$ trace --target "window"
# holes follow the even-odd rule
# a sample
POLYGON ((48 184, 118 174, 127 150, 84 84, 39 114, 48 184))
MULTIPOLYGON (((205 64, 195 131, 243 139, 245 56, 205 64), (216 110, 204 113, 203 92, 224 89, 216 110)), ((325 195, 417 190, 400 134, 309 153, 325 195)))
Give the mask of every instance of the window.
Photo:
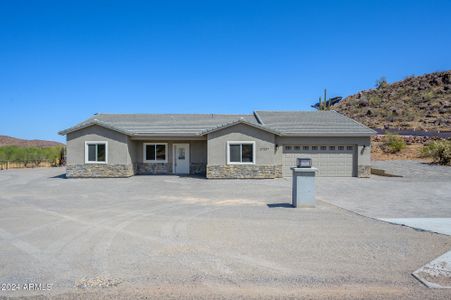
POLYGON ((106 164, 107 162, 107 142, 105 141, 86 141, 85 144, 85 163, 95 163, 106 164))
POLYGON ((347 150, 353 150, 353 146, 347 146, 347 150))
POLYGON ((227 164, 255 164, 255 142, 250 142, 227 142, 227 164))
POLYGON ((291 151, 292 150, 292 146, 285 146, 285 150, 287 151, 291 151))
POLYGON ((338 146, 338 150, 343 151, 344 150, 344 146, 338 146))
POLYGON ((323 151, 327 150, 327 146, 322 146, 319 148, 323 151))
POLYGON ((303 146, 303 150, 308 151, 309 150, 309 146, 303 146))
POLYGON ((318 146, 312 146, 312 149, 313 151, 318 150, 318 146))
POLYGON ((167 161, 167 144, 165 143, 154 144, 148 143, 144 143, 144 148, 143 152, 144 156, 144 162, 155 162, 166 163, 167 161))
POLYGON ((300 146, 294 146, 294 150, 296 151, 300 151, 300 146))
POLYGON ((329 146, 329 150, 334 151, 336 147, 334 146, 329 146))

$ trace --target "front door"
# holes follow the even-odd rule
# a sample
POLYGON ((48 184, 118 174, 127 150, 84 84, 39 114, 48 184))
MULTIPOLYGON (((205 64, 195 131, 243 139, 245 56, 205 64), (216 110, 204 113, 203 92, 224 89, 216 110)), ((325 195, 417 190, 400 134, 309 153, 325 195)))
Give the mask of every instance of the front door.
POLYGON ((177 174, 189 174, 190 163, 189 154, 189 144, 175 144, 173 145, 174 161, 174 173, 177 174))

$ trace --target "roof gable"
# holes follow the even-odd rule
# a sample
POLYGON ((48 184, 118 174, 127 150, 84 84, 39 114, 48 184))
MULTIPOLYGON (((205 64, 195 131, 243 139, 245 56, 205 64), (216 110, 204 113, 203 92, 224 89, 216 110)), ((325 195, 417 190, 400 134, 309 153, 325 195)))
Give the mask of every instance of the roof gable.
POLYGON ((110 123, 98 120, 99 119, 92 118, 94 119, 89 119, 85 121, 67 129, 58 132, 58 134, 63 135, 86 128, 92 126, 96 125, 122 133, 126 135, 132 135, 132 133, 126 130, 117 127, 110 123))
POLYGON ((280 135, 280 132, 277 131, 259 124, 252 123, 242 119, 240 119, 228 123, 222 124, 216 127, 204 131, 201 135, 204 135, 222 130, 239 124, 242 124, 256 128, 263 131, 269 132, 276 135, 280 135))

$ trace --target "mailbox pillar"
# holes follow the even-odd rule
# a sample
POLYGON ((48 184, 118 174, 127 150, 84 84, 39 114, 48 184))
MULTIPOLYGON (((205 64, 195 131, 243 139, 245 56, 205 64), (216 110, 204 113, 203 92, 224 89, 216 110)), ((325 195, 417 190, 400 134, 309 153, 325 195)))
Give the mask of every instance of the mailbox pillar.
POLYGON ((293 171, 292 182, 292 203, 293 207, 315 207, 316 203, 315 198, 315 177, 318 170, 317 168, 312 167, 304 168, 294 167, 290 169, 293 171))

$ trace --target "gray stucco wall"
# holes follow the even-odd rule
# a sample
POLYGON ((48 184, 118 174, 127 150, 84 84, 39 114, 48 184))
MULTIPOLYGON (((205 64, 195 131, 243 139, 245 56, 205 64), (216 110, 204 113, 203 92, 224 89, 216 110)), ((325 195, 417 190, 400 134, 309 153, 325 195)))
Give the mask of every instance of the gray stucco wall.
POLYGON ((370 173, 371 159, 371 137, 277 137, 276 142, 279 146, 276 152, 276 162, 282 162, 283 145, 356 145, 356 152, 354 158, 355 159, 354 164, 355 171, 353 172, 359 177, 369 177, 370 173))
POLYGON ((243 124, 239 124, 208 134, 208 165, 227 165, 227 141, 256 141, 256 150, 255 165, 274 165, 275 141, 275 135, 271 133, 243 124))
POLYGON ((281 176, 281 159, 279 163, 275 161, 275 135, 257 128, 243 124, 238 124, 233 126, 208 134, 208 148, 207 177, 210 178, 273 178, 281 176), (236 164, 232 165, 227 165, 227 141, 255 141, 255 164, 241 165, 236 164))
POLYGON ((133 175, 133 166, 132 157, 133 153, 130 152, 128 136, 118 132, 110 130, 100 126, 95 125, 67 134, 67 152, 66 177, 124 177, 133 175), (108 159, 106 164, 85 164, 85 141, 106 141, 108 145, 107 149, 108 159))

